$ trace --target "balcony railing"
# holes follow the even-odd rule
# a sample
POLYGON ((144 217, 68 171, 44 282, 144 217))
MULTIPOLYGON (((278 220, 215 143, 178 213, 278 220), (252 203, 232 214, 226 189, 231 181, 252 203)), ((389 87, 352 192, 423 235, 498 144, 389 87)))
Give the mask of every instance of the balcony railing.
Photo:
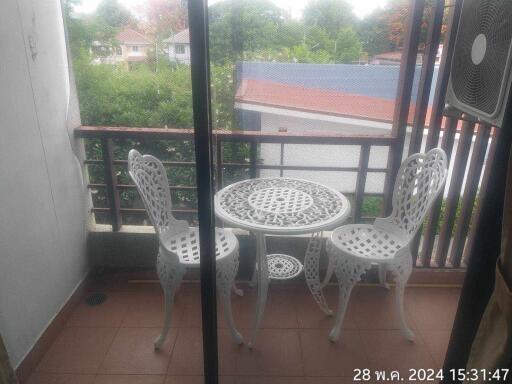
MULTIPOLYGON (((379 197, 384 198, 383 193, 365 193, 366 176, 368 172, 388 174, 388 167, 369 167, 369 161, 370 151, 373 146, 393 147, 398 140, 388 135, 361 136, 338 134, 329 134, 315 135, 308 133, 265 133, 250 131, 213 131, 216 139, 216 168, 215 175, 217 189, 225 187, 224 176, 225 171, 231 169, 238 169, 247 170, 246 177, 256 178, 261 170, 278 170, 282 177, 285 171, 293 171, 352 172, 357 174, 355 191, 351 195, 353 202, 353 220, 357 222, 370 220, 375 217, 362 217, 363 199, 367 196, 379 197), (353 167, 341 166, 284 165, 284 152, 285 144, 330 145, 341 145, 360 146, 358 166, 353 167), (249 149, 249 162, 224 162, 223 149, 224 143, 233 143, 246 144, 249 149), (280 164, 263 164, 258 161, 258 145, 265 143, 281 144, 280 164)), ((122 213, 144 213, 143 209, 121 207, 118 191, 136 188, 131 184, 119 184, 116 175, 115 166, 126 166, 127 159, 114 159, 114 145, 117 140, 137 139, 145 141, 152 140, 170 140, 193 141, 193 129, 132 128, 118 127, 80 127, 75 132, 78 137, 101 140, 102 152, 102 159, 85 159, 85 165, 103 165, 105 170, 105 183, 92 183, 88 186, 93 189, 102 188, 107 188, 110 207, 93 207, 93 212, 109 212, 114 232, 119 230, 122 224, 122 213)), ((191 159, 186 161, 162 161, 166 167, 184 167, 195 168, 195 162, 191 159)), ((195 191, 195 186, 170 185, 171 191, 195 191)), ((176 209, 175 212, 180 215, 193 214, 197 211, 192 206, 185 209, 176 209)))
MULTIPOLYGON (((363 203, 368 196, 380 198, 382 205, 381 216, 391 196, 384 193, 367 193, 365 189, 368 172, 389 175, 392 170, 388 167, 369 167, 369 160, 371 147, 387 147, 392 154, 400 140, 390 135, 361 136, 338 134, 289 133, 285 132, 265 133, 253 131, 213 131, 216 142, 216 165, 215 174, 216 184, 219 189, 235 180, 225 181, 225 175, 231 170, 239 170, 238 178, 257 178, 261 170, 276 170, 282 176, 288 171, 311 171, 334 172, 348 172, 356 174, 355 190, 348 194, 352 202, 351 222, 368 222, 374 218, 363 215, 363 203), (360 147, 358 165, 353 167, 342 166, 292 165, 285 164, 283 154, 286 146, 290 144, 356 146, 360 147), (279 144, 281 152, 280 163, 275 165, 263 164, 258 161, 258 146, 267 143, 279 144), (223 148, 231 143, 248 148, 249 158, 243 161, 224 161, 223 148)), ((465 120, 461 125, 456 118, 447 118, 441 144, 451 159, 452 176, 444 198, 440 197, 434 206, 415 245, 416 266, 443 267, 464 267, 463 254, 490 137, 491 127, 477 124, 465 120)), ((175 142, 191 142, 193 138, 193 129, 103 127, 83 127, 75 129, 76 136, 88 140, 97 140, 101 147, 101 158, 85 159, 86 166, 99 166, 103 168, 104 182, 89 183, 90 190, 107 190, 108 206, 101 207, 93 205, 92 212, 96 214, 108 214, 113 231, 118 231, 123 224, 123 217, 135 215, 145 215, 145 210, 141 207, 126 207, 121 204, 120 192, 136 189, 130 182, 120 183, 121 170, 126 169, 127 159, 115 158, 116 146, 128 140, 146 143, 151 141, 168 140, 175 142)), ((163 161, 164 165, 171 169, 182 168, 195 169, 195 162, 192 158, 179 161, 163 161)), ((192 221, 197 211, 194 205, 176 207, 175 213, 192 221)), ((194 193, 195 185, 170 185, 172 193, 194 193)))

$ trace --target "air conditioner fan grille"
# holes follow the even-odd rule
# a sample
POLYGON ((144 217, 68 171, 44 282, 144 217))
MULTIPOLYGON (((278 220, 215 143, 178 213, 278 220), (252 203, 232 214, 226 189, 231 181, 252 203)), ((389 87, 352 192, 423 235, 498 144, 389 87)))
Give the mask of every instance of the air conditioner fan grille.
POLYGON ((500 93, 505 85, 504 81, 507 77, 507 63, 510 52, 512 33, 512 0, 489 0, 485 1, 465 0, 463 5, 461 21, 459 27, 453 60, 451 80, 454 93, 459 101, 489 115, 493 115, 500 107, 500 93), (480 39, 479 43, 485 41, 482 51, 482 44, 476 47, 475 39, 480 39), (475 58, 484 52, 483 58, 475 63, 475 58), (480 49, 480 52, 475 53, 475 49, 480 49))

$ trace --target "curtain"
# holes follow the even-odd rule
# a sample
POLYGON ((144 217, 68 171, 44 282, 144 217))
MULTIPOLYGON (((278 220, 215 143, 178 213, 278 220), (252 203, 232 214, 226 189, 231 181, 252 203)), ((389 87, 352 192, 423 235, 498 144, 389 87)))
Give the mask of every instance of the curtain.
POLYGON ((512 240, 512 152, 508 164, 507 178, 503 213, 502 236, 500 256, 497 263, 494 289, 481 321, 469 355, 467 369, 484 369, 491 372, 500 368, 512 368, 512 240))
POLYGON ((15 375, 10 363, 1 335, 0 336, 0 384, 14 384, 18 383, 15 375))

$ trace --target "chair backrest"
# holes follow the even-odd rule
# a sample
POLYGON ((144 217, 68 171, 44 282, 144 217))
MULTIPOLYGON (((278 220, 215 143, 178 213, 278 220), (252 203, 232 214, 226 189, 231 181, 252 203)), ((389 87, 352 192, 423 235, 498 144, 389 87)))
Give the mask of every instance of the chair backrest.
MULTIPOLYGON (((172 213, 172 203, 166 171, 162 163, 156 157, 149 155, 142 156, 138 151, 133 149, 129 151, 128 160, 128 165, 129 173, 137 188, 141 196, 151 221, 158 235, 168 231, 172 227, 178 226, 179 227, 183 226, 183 222, 175 219, 172 213)), ((187 228, 172 228, 177 230, 187 228)))
POLYGON ((448 162, 445 152, 439 148, 435 148, 426 153, 422 153, 414 154, 404 160, 398 172, 394 187, 392 201, 393 209, 391 215, 385 219, 376 219, 376 225, 389 224, 399 230, 394 232, 397 232, 405 235, 411 239, 415 234, 424 220, 428 210, 436 198, 442 190, 448 174, 448 162))

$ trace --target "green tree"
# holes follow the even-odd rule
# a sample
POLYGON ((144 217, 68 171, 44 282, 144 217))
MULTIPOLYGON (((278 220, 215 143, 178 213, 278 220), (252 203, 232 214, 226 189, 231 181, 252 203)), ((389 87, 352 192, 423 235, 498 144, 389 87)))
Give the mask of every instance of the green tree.
POLYGON ((287 20, 279 24, 276 38, 273 44, 274 48, 292 47, 303 43, 305 35, 305 29, 303 23, 298 21, 292 20, 287 20))
POLYGON ((339 31, 336 37, 335 43, 334 54, 334 59, 336 63, 350 63, 358 60, 361 56, 362 50, 362 46, 356 33, 352 28, 348 27, 339 31))
POLYGON ((159 55, 165 55, 165 45, 162 41, 175 33, 187 28, 188 22, 188 16, 187 9, 180 0, 146 0, 138 11, 141 15, 141 21, 139 24, 145 35, 152 37, 159 55))
POLYGON ((283 21, 282 10, 268 0, 227 0, 215 4, 209 7, 210 53, 211 59, 215 62, 222 62, 227 60, 236 61, 244 58, 244 51, 255 51, 273 47, 275 43, 279 29, 283 21))
POLYGON ((392 51, 395 47, 390 39, 389 41, 388 26, 384 17, 383 16, 383 11, 379 9, 374 11, 359 22, 357 26, 357 32, 363 49, 369 56, 373 56, 379 53, 392 51))
POLYGON ((63 5, 63 9, 64 17, 68 34, 69 46, 74 63, 77 65, 79 61, 90 61, 89 52, 93 42, 96 38, 96 31, 97 29, 95 24, 91 18, 80 18, 72 17, 72 13, 75 6, 80 4, 82 0, 64 0, 63 5))
POLYGON ((304 10, 303 19, 306 26, 319 26, 324 28, 330 38, 335 39, 341 29, 354 25, 355 16, 352 11, 352 8, 346 0, 311 0, 304 10))
POLYGON ((334 42, 329 36, 325 29, 320 26, 312 26, 308 27, 305 27, 305 34, 304 45, 309 49, 313 51, 317 51, 322 50, 329 52, 333 52, 334 42))
MULTIPOLYGON (((380 53, 398 50, 402 50, 407 26, 407 21, 409 14, 409 2, 405 0, 390 0, 383 9, 377 9, 358 23, 357 28, 357 32, 362 44, 362 48, 370 56, 380 53)), ((422 48, 426 43, 428 27, 432 14, 436 5, 436 0, 427 0, 421 23, 421 30, 419 47, 422 48)), ((446 27, 448 13, 444 12, 441 40, 443 38, 446 27)))
POLYGON ((98 6, 96 10, 96 17, 98 22, 106 26, 114 28, 120 28, 127 25, 134 23, 134 19, 129 10, 125 8, 116 0, 103 0, 98 6))

